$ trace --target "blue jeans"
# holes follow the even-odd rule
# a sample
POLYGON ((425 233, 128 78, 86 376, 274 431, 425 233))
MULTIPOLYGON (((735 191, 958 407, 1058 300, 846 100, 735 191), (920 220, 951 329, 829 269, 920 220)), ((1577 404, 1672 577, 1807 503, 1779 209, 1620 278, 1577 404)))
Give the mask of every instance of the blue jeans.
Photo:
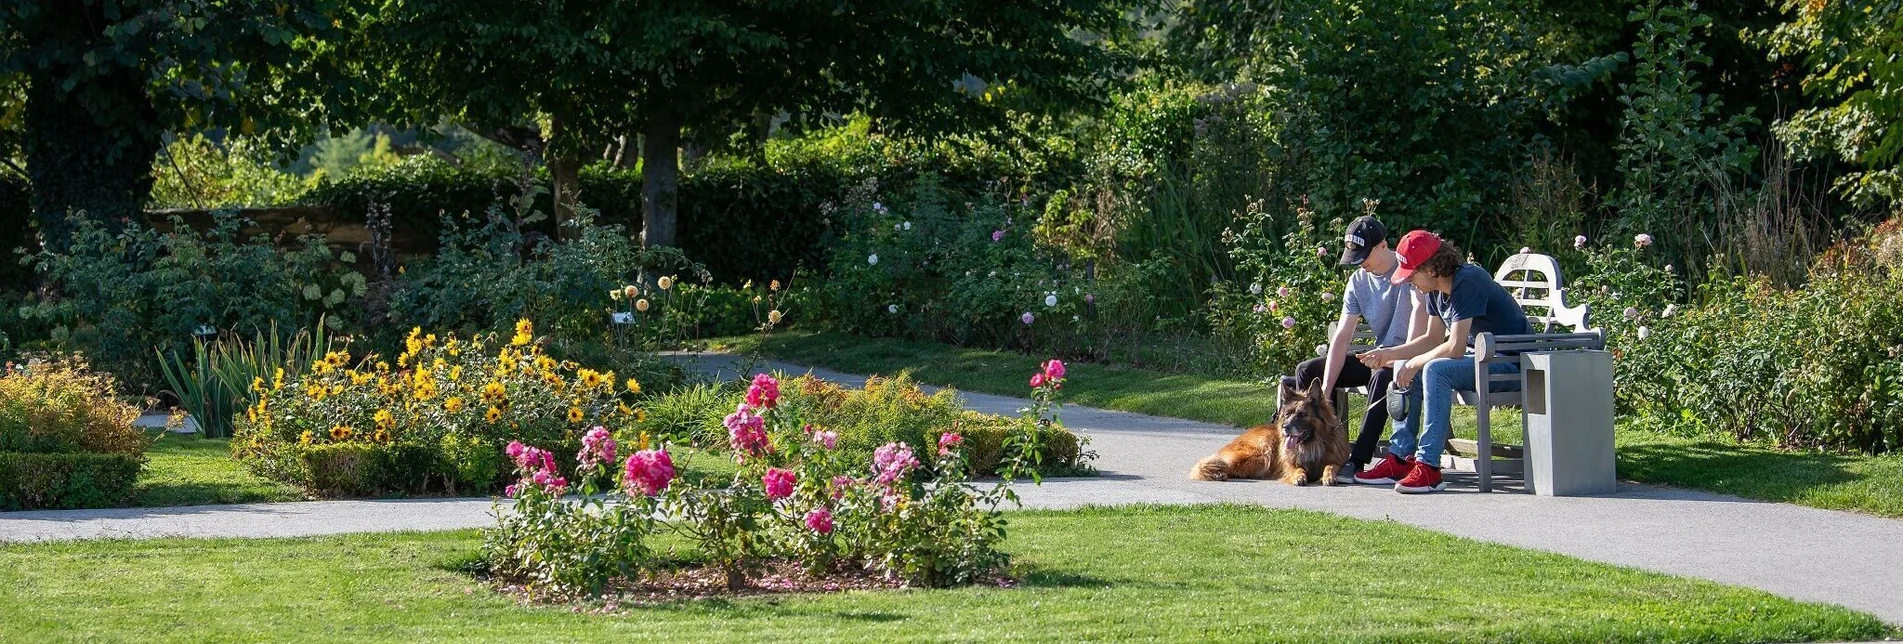
MULTIPOLYGON (((1454 404, 1456 391, 1475 391, 1475 360, 1470 356, 1456 359, 1443 358, 1431 361, 1415 376, 1407 390, 1410 412, 1405 420, 1396 423, 1389 447, 1390 452, 1401 458, 1413 453, 1417 460, 1438 467, 1446 443, 1451 434, 1451 410, 1454 404)), ((1517 361, 1491 363, 1488 368, 1492 374, 1518 373, 1521 369, 1517 361)), ((1496 392, 1519 391, 1520 385, 1516 382, 1496 382, 1490 390, 1496 392)))

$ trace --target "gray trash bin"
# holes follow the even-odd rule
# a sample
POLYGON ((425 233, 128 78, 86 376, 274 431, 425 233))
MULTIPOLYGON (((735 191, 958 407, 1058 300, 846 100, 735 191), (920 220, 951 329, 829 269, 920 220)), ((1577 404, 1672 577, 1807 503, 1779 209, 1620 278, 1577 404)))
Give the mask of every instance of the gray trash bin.
POLYGON ((1524 375, 1525 461, 1525 481, 1529 490, 1538 495, 1563 496, 1606 494, 1616 491, 1612 357, 1605 351, 1580 350, 1522 354, 1521 361, 1524 375))

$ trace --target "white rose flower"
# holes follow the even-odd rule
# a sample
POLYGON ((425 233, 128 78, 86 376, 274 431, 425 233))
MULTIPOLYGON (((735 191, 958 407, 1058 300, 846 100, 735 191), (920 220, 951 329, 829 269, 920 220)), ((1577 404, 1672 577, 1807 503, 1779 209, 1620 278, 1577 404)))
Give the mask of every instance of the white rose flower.
POLYGON ((867 260, 869 265, 876 265, 879 260, 877 253, 869 255, 867 260))
POLYGON ((898 308, 896 304, 889 304, 887 308, 888 313, 896 314, 898 312, 898 308))
POLYGON ((1043 299, 1047 307, 1055 307, 1058 303, 1058 297, 1054 294, 1049 294, 1043 299))

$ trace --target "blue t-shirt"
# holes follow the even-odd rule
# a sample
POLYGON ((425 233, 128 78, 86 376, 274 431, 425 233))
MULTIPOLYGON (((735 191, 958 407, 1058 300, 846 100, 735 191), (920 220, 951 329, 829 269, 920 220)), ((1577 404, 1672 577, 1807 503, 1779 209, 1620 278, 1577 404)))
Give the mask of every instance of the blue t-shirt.
POLYGON ((1429 312, 1442 318, 1449 327, 1460 320, 1471 320, 1467 340, 1470 345, 1477 334, 1488 332, 1498 335, 1519 335, 1532 333, 1532 327, 1524 310, 1508 291, 1497 283, 1485 269, 1471 263, 1460 266, 1453 277, 1451 293, 1430 292, 1428 296, 1429 312))

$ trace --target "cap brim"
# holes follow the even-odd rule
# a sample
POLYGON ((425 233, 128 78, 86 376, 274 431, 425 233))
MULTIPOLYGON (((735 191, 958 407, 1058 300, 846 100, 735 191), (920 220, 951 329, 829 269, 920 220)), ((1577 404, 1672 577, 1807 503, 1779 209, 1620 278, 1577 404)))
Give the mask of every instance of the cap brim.
POLYGON ((1392 284, 1399 284, 1408 280, 1416 269, 1397 267, 1390 279, 1392 284))
POLYGON ((1371 253, 1371 249, 1365 247, 1358 249, 1344 249, 1340 259, 1340 266, 1358 266, 1365 261, 1371 253))

